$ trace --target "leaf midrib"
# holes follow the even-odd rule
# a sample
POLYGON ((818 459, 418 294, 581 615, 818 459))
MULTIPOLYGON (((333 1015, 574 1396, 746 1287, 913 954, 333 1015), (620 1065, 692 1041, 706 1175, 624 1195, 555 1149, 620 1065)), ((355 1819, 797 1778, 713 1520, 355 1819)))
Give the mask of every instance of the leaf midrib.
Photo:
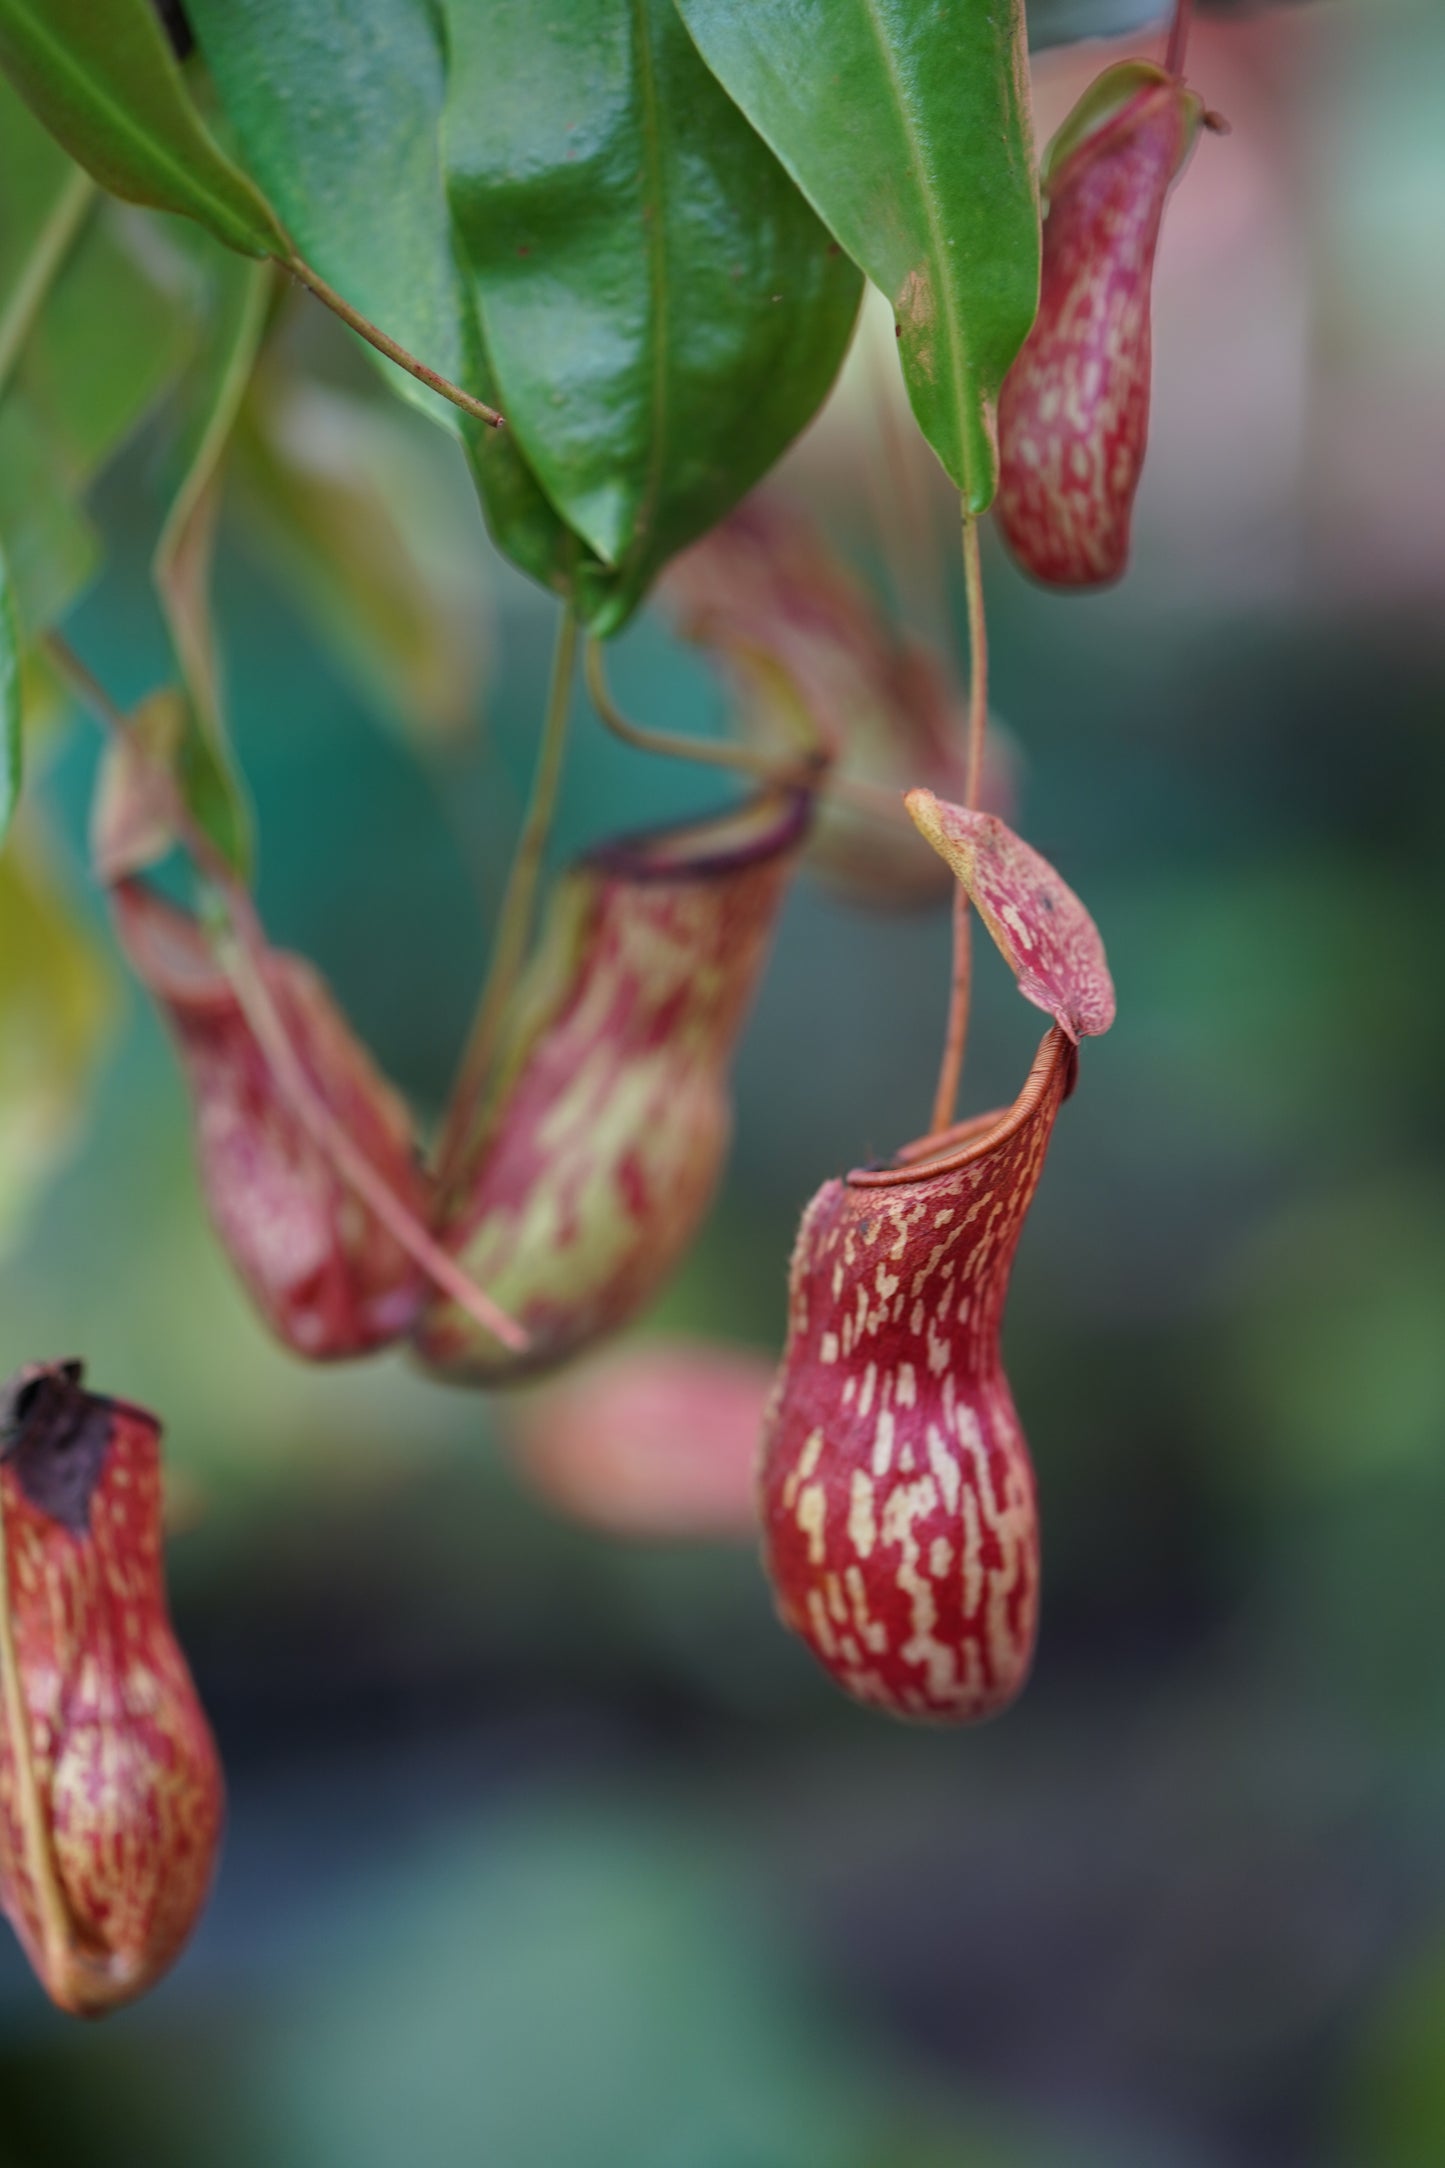
POLYGON ((648 277, 651 300, 651 411, 648 459, 633 525, 635 542, 622 561, 635 563, 655 542, 652 526, 660 496, 664 465, 664 446, 670 422, 667 361, 669 309, 667 291, 664 174, 655 65, 651 44, 648 0, 631 0, 642 116, 641 129, 646 169, 645 199, 654 207, 649 224, 648 277))
POLYGON ((965 498, 972 499, 974 488, 966 401, 958 394, 966 375, 973 374, 974 365, 963 341, 961 317, 956 308, 956 295, 951 263, 925 168, 912 133, 907 124, 903 81, 874 0, 859 0, 892 89, 910 170, 913 174, 923 208, 933 257, 938 266, 952 381, 955 388, 954 418, 965 485, 965 498))

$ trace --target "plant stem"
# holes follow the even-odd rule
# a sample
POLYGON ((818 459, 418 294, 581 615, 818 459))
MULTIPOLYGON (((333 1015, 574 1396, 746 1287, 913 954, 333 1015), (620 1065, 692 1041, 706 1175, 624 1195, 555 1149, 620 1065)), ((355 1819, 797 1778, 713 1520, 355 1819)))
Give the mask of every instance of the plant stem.
POLYGON ((35 1762, 30 1715, 26 1707, 10 1604, 8 1551, 3 1494, 3 1467, 0 1463, 0 1702, 10 1746, 13 1777, 27 1871, 40 1919, 44 1966, 49 1985, 58 1983, 66 1976, 74 1949, 74 1924, 60 1880, 42 1805, 35 1762))
POLYGON ((952 903, 952 978, 944 1047, 931 1117, 931 1132, 946 1129, 954 1119, 966 1045, 971 996, 972 920, 968 893, 959 882, 955 887, 952 903))
POLYGON ((901 791, 840 773, 832 765, 835 758, 815 729, 810 731, 812 744, 799 763, 786 763, 748 747, 651 730, 632 722, 619 710, 606 684, 600 644, 593 639, 586 651, 585 672, 590 696, 604 725, 622 740, 640 750, 744 774, 771 788, 808 791, 837 799, 885 825, 912 831, 901 791))
POLYGON ((283 259, 286 268, 362 338, 412 376, 468 414, 494 428, 504 427, 504 415, 430 368, 352 306, 298 255, 283 259))
POLYGON ((248 903, 238 914, 235 899, 229 903, 235 940, 226 971, 258 1044, 292 1109, 348 1187, 446 1296, 504 1345, 520 1353, 529 1345, 528 1334, 481 1289, 423 1228, 340 1124, 311 1080, 294 1047, 264 970, 265 941, 248 903))
MULTIPOLYGON (((970 650, 970 696, 965 801, 970 808, 978 805, 988 713, 987 640, 978 523, 965 512, 962 534, 970 650)), ((933 1108, 932 1130, 945 1130, 953 1120, 966 1045, 971 990, 972 918, 967 891, 961 883, 955 888, 953 907, 953 973, 944 1048, 933 1108)))
POLYGON ((564 608, 558 626, 536 770, 528 806, 510 868, 484 987, 455 1084, 437 1156, 437 1179, 444 1189, 471 1141, 479 1099, 490 1069, 501 1021, 516 985, 530 940, 540 875, 555 812, 563 764, 576 655, 577 621, 570 608, 564 608))
POLYGON ((1182 78, 1191 24, 1192 0, 1176 0, 1163 66, 1169 75, 1176 78, 1182 78))
POLYGON ((587 686, 596 711, 606 727, 625 742, 641 750, 745 774, 775 788, 815 790, 831 756, 817 740, 801 762, 785 763, 751 747, 725 742, 700 740, 674 733, 656 732, 633 723, 617 708, 606 682, 601 643, 593 637, 587 644, 585 668, 587 686))
POLYGON ((5 387, 45 300, 77 236, 97 191, 89 175, 77 167, 56 199, 37 236, 28 262, 13 290, 8 306, 0 317, 0 391, 5 387))
MULTIPOLYGON (((344 1185, 365 1205, 440 1290, 505 1345, 520 1352, 529 1345, 527 1333, 474 1282, 432 1236, 361 1151, 310 1078, 272 994, 266 971, 268 944, 252 899, 220 851, 193 817, 168 772, 156 765, 154 771, 165 783, 170 821, 192 860, 220 897, 235 943, 226 973, 284 1098, 344 1185)), ((124 737, 131 732, 128 720, 61 636, 46 634, 45 647, 64 676, 108 731, 124 737)))
POLYGON ((966 805, 976 807, 980 795, 988 717, 988 664, 986 619, 977 520, 965 516, 963 524, 963 551, 970 650, 970 695, 966 781, 966 805))

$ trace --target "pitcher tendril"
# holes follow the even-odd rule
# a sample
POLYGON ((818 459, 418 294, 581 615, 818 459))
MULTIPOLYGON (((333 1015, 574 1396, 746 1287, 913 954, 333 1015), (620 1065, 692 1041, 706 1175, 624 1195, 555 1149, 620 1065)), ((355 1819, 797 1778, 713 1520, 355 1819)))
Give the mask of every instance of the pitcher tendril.
POLYGON ((585 672, 589 694, 600 719, 608 730, 635 749, 746 775, 768 786, 784 789, 815 789, 827 772, 832 756, 815 736, 800 761, 788 762, 772 757, 752 747, 728 741, 701 740, 673 733, 656 731, 633 722, 620 711, 607 686, 601 641, 591 638, 586 645, 585 672))
POLYGON ((280 1086, 296 1114, 341 1177, 446 1296, 507 1347, 521 1353, 528 1345, 528 1334, 468 1276, 415 1219, 352 1141, 310 1084, 257 960, 259 930, 253 915, 243 910, 239 921, 232 916, 236 937, 226 961, 227 974, 280 1086))
POLYGON ((1164 62, 1166 73, 1177 78, 1183 75, 1191 24, 1193 0, 1176 0, 1170 27, 1164 62))
POLYGON ((544 859, 556 811, 567 736, 578 633, 576 616, 564 607, 558 626, 538 757, 529 804, 510 867, 485 983, 457 1076, 436 1156, 438 1181, 443 1188, 470 1141, 495 1050, 499 1025, 512 995, 530 941, 544 859))
POLYGON ((498 410, 464 390, 425 363, 351 305, 298 254, 282 259, 285 267, 327 307, 376 350, 452 404, 495 430, 505 427, 505 418, 498 410))
MULTIPOLYGON (((977 808, 983 768, 988 712, 987 634, 977 520, 964 513, 962 535, 970 651, 970 686, 965 805, 977 808)), ((930 1126, 935 1131, 945 1130, 953 1120, 965 1054, 971 995, 972 932, 969 893, 960 883, 953 897, 953 974, 943 1053, 930 1126)))

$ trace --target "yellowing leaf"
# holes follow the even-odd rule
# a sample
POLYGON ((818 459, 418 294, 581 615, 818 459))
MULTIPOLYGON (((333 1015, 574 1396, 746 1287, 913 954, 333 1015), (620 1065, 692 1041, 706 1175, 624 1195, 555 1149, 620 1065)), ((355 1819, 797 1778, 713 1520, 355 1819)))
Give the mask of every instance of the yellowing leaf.
POLYGON ((22 768, 22 680, 18 628, 4 553, 0 550, 0 846, 4 841, 19 797, 22 768))
POLYGON ((0 857, 0 1255, 13 1246, 46 1181, 72 1148, 85 1106, 91 1079, 113 1012, 112 983, 106 963, 87 931, 74 919, 30 831, 0 857))

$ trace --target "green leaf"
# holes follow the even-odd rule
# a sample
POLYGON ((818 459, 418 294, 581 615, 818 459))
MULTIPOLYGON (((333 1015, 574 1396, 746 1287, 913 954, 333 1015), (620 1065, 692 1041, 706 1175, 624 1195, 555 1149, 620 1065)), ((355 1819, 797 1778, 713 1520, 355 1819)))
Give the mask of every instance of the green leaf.
POLYGON ((6 78, 0 73, 0 201, 5 211, 0 223, 0 310, 7 306, 16 278, 24 272, 35 234, 74 171, 74 163, 36 119, 6 78))
MULTIPOLYGON (((480 396, 471 310, 452 256, 436 146, 442 95, 442 53, 426 0, 368 0, 367 6, 338 6, 334 0, 191 0, 190 16, 217 91, 247 159, 276 204, 307 260, 358 309, 447 378, 480 396)), ((454 430, 462 424, 460 411, 378 356, 378 363, 398 389, 454 430)))
POLYGON ((474 719, 487 649, 486 615, 479 590, 485 550, 465 484, 450 466, 445 442, 390 402, 365 401, 306 382, 279 380, 266 370, 253 386, 236 433, 229 480, 266 566, 382 718, 414 738, 435 743, 457 737, 474 719))
POLYGON ((32 638, 61 619, 98 569, 101 553, 99 535, 64 485, 65 455, 21 386, 13 386, 0 404, 0 533, 5 536, 13 593, 28 636, 32 638))
MULTIPOLYGON (((39 310, 0 406, 0 526, 9 554, 10 577, 21 619, 32 637, 59 621, 96 572, 101 558, 100 538, 81 507, 82 495, 163 394, 196 337, 196 298, 178 262, 174 278, 167 273, 165 248, 154 228, 141 237, 129 230, 144 214, 105 204, 68 255, 39 310)), ((215 246, 197 233, 199 246, 215 246)))
POLYGON ((0 391, 5 386, 53 281, 79 231, 94 195, 93 183, 40 126, 8 84, 0 77, 0 256, 0 391))
MULTIPOLYGON (((98 539, 71 502, 64 449, 24 393, 12 387, 15 372, 93 200, 93 184, 36 121, 8 83, 0 77, 0 527, 9 561, 0 570, 0 837, 9 821, 19 780, 19 693, 14 654, 16 607, 27 623, 39 630, 61 612, 90 575, 98 558, 98 539)), ((91 350, 99 351, 92 327, 91 350)))
MULTIPOLYGON (((18 379, 62 459, 65 481, 77 494, 87 489, 154 408, 197 345, 203 297, 195 266, 167 246, 165 233, 142 213, 107 201, 78 242, 46 299, 18 367, 18 379)), ((196 242, 222 261, 213 245, 197 233, 196 242)))
POLYGON ((973 516, 985 511, 997 485, 997 456, 993 409, 1004 375, 1027 334, 1037 306, 1040 240, 1022 0, 746 0, 676 0, 706 62, 791 172, 838 239, 893 305, 903 368, 916 418, 973 516))
POLYGON ((150 0, 0 0, 0 65, 44 125, 104 187, 125 198, 196 219, 228 246, 250 255, 291 254, 286 235, 259 190, 221 150, 195 109, 150 0))
POLYGON ((20 793, 22 769, 22 715, 20 645, 18 626, 4 552, 0 548, 0 846, 4 842, 20 793))
POLYGON ((230 755, 222 702, 209 591, 212 548, 225 452, 259 349, 272 278, 269 267, 218 257, 214 311, 191 383, 178 463, 181 477, 155 551, 153 575, 191 711, 191 725, 181 750, 181 783, 192 811, 227 857, 243 872, 250 861, 250 820, 230 755))
POLYGON ((582 606, 600 632, 617 629, 670 555, 708 528, 760 478, 815 411, 838 369, 857 312, 860 282, 785 172, 700 63, 669 0, 575 0, 564 9, 524 0, 447 0, 451 76, 443 143, 449 188, 506 419, 551 501, 612 573, 583 587, 582 606))
MULTIPOLYGON (((457 267, 438 151, 446 65, 432 0, 369 0, 365 8, 321 0, 193 0, 189 11, 213 79, 247 161, 273 198, 307 261, 354 306, 455 384, 493 404, 496 388, 472 303, 457 267)), ((397 391, 465 439, 492 532, 501 548, 544 585, 566 590, 579 549, 536 485, 511 433, 473 424, 455 408, 367 349, 397 391)))

